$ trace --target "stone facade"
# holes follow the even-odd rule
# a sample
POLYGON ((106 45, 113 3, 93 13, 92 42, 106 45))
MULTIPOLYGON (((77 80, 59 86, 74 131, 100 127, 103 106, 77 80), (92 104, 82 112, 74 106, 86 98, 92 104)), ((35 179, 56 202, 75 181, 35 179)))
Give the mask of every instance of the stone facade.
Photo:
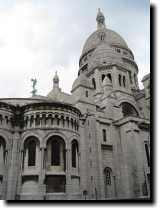
POLYGON ((59 78, 57 72, 53 79, 53 88, 47 96, 43 96, 37 95, 30 98, 0 99, 0 198, 6 200, 12 200, 16 199, 27 200, 80 200, 87 199, 91 200, 124 199, 150 198, 150 113, 147 103, 149 104, 150 97, 148 93, 147 87, 149 79, 149 74, 143 78, 144 86, 144 90, 139 89, 137 76, 138 72, 138 67, 134 59, 134 55, 120 35, 106 28, 104 14, 99 10, 97 17, 97 30, 87 39, 80 57, 78 76, 74 82, 72 88, 71 95, 62 92, 59 86, 59 78))

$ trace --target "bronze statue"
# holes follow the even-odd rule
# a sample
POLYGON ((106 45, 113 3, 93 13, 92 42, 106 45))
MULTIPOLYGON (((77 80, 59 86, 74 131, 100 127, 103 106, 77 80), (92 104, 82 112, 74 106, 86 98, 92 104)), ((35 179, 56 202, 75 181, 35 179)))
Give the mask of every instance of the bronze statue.
POLYGON ((32 85, 33 89, 31 93, 32 93, 32 96, 35 96, 37 92, 37 89, 36 91, 35 87, 37 83, 37 79, 35 78, 36 79, 32 79, 30 80, 34 83, 32 85))

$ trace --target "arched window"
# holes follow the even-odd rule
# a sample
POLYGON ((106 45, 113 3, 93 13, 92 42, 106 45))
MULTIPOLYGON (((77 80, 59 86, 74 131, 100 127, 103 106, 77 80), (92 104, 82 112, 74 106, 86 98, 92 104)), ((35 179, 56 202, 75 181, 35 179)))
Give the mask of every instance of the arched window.
POLYGON ((5 155, 6 143, 4 138, 0 136, 0 171, 1 173, 4 169, 5 159, 5 155))
POLYGON ((8 116, 5 116, 5 122, 7 126, 8 123, 8 116))
POLYGON ((35 125, 38 126, 40 125, 40 116, 38 115, 36 116, 35 125))
POLYGON ((106 142, 107 141, 106 136, 106 130, 104 129, 102 130, 103 134, 103 142, 106 142))
POLYGON ((149 148, 148 144, 145 144, 145 149, 147 160, 148 165, 150 168, 150 161, 149 148))
POLYGON ((46 168, 50 168, 50 170, 56 170, 55 166, 56 167, 61 167, 57 170, 64 170, 65 172, 66 166, 66 156, 65 147, 65 143, 62 137, 55 135, 56 136, 51 136, 47 141, 47 146, 46 163, 46 168), (51 166, 51 168, 49 167, 51 166))
POLYGON ((44 113, 42 116, 42 122, 41 120, 42 126, 44 126, 46 125, 46 115, 44 113))
POLYGON ((55 122, 58 127, 59 125, 59 118, 57 114, 55 116, 55 122))
POLYGON ((123 85, 125 88, 125 76, 123 76, 123 85))
POLYGON ((104 172, 105 176, 105 184, 107 185, 111 185, 111 169, 109 168, 105 168, 104 172))
POLYGON ((52 114, 49 114, 48 119, 48 124, 50 127, 53 123, 53 121, 52 114))
POLYGON ((132 84, 132 78, 131 71, 129 71, 129 76, 130 84, 132 84))
POLYGON ((134 80, 136 87, 137 85, 137 83, 136 74, 134 74, 134 80))
POLYGON ((102 77, 102 83, 105 77, 105 74, 102 74, 101 79, 102 77))
POLYGON ((35 166, 36 158, 36 142, 34 141, 30 141, 28 144, 28 166, 35 166))
POLYGON ((54 166, 60 166, 60 143, 56 140, 54 140, 51 144, 51 165, 54 166))
POLYGON ((34 121, 34 116, 32 115, 30 119, 30 125, 32 128, 34 121))
POLYGON ((72 167, 75 168, 76 168, 76 167, 77 163, 76 165, 77 159, 78 145, 77 141, 75 140, 73 140, 72 145, 72 167))
POLYGON ((124 117, 127 116, 131 115, 132 116, 139 116, 139 115, 136 109, 130 104, 126 102, 125 102, 121 104, 122 108, 122 112, 124 117))
POLYGON ((92 80, 93 88, 96 89, 96 83, 94 78, 92 78, 92 80))
POLYGON ((112 77, 110 73, 108 74, 107 75, 107 76, 110 80, 112 83, 112 77))

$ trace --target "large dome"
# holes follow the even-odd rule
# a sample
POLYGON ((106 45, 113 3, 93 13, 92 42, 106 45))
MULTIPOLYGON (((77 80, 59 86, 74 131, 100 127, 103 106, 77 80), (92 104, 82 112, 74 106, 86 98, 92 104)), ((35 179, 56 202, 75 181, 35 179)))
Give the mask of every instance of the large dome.
POLYGON ((109 29, 105 28, 101 29, 99 29, 90 35, 89 37, 86 41, 83 48, 82 53, 82 54, 86 52, 91 49, 95 48, 99 43, 99 39, 98 34, 102 31, 104 34, 105 32, 105 42, 110 45, 112 44, 114 45, 121 46, 127 48, 128 48, 127 44, 126 43, 122 37, 117 33, 109 29))

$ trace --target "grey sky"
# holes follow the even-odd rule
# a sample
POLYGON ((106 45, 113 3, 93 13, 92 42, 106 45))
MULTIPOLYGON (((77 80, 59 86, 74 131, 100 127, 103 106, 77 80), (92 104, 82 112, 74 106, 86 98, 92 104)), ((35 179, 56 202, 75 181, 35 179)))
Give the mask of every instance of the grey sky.
POLYGON ((150 71, 150 21, 149 13, 150 11, 150 5, 148 0, 13 0, 0 0, 0 88, 0 98, 7 97, 30 97, 32 88, 30 79, 36 77, 38 81, 37 86, 38 94, 43 95, 47 95, 52 88, 53 84, 53 77, 56 69, 60 78, 60 86, 64 92, 70 93, 73 82, 77 75, 79 59, 84 44, 89 35, 97 29, 96 18, 98 8, 100 8, 106 19, 106 27, 119 33, 124 39, 134 54, 137 63, 139 67, 139 81, 141 81, 142 77, 150 71))

